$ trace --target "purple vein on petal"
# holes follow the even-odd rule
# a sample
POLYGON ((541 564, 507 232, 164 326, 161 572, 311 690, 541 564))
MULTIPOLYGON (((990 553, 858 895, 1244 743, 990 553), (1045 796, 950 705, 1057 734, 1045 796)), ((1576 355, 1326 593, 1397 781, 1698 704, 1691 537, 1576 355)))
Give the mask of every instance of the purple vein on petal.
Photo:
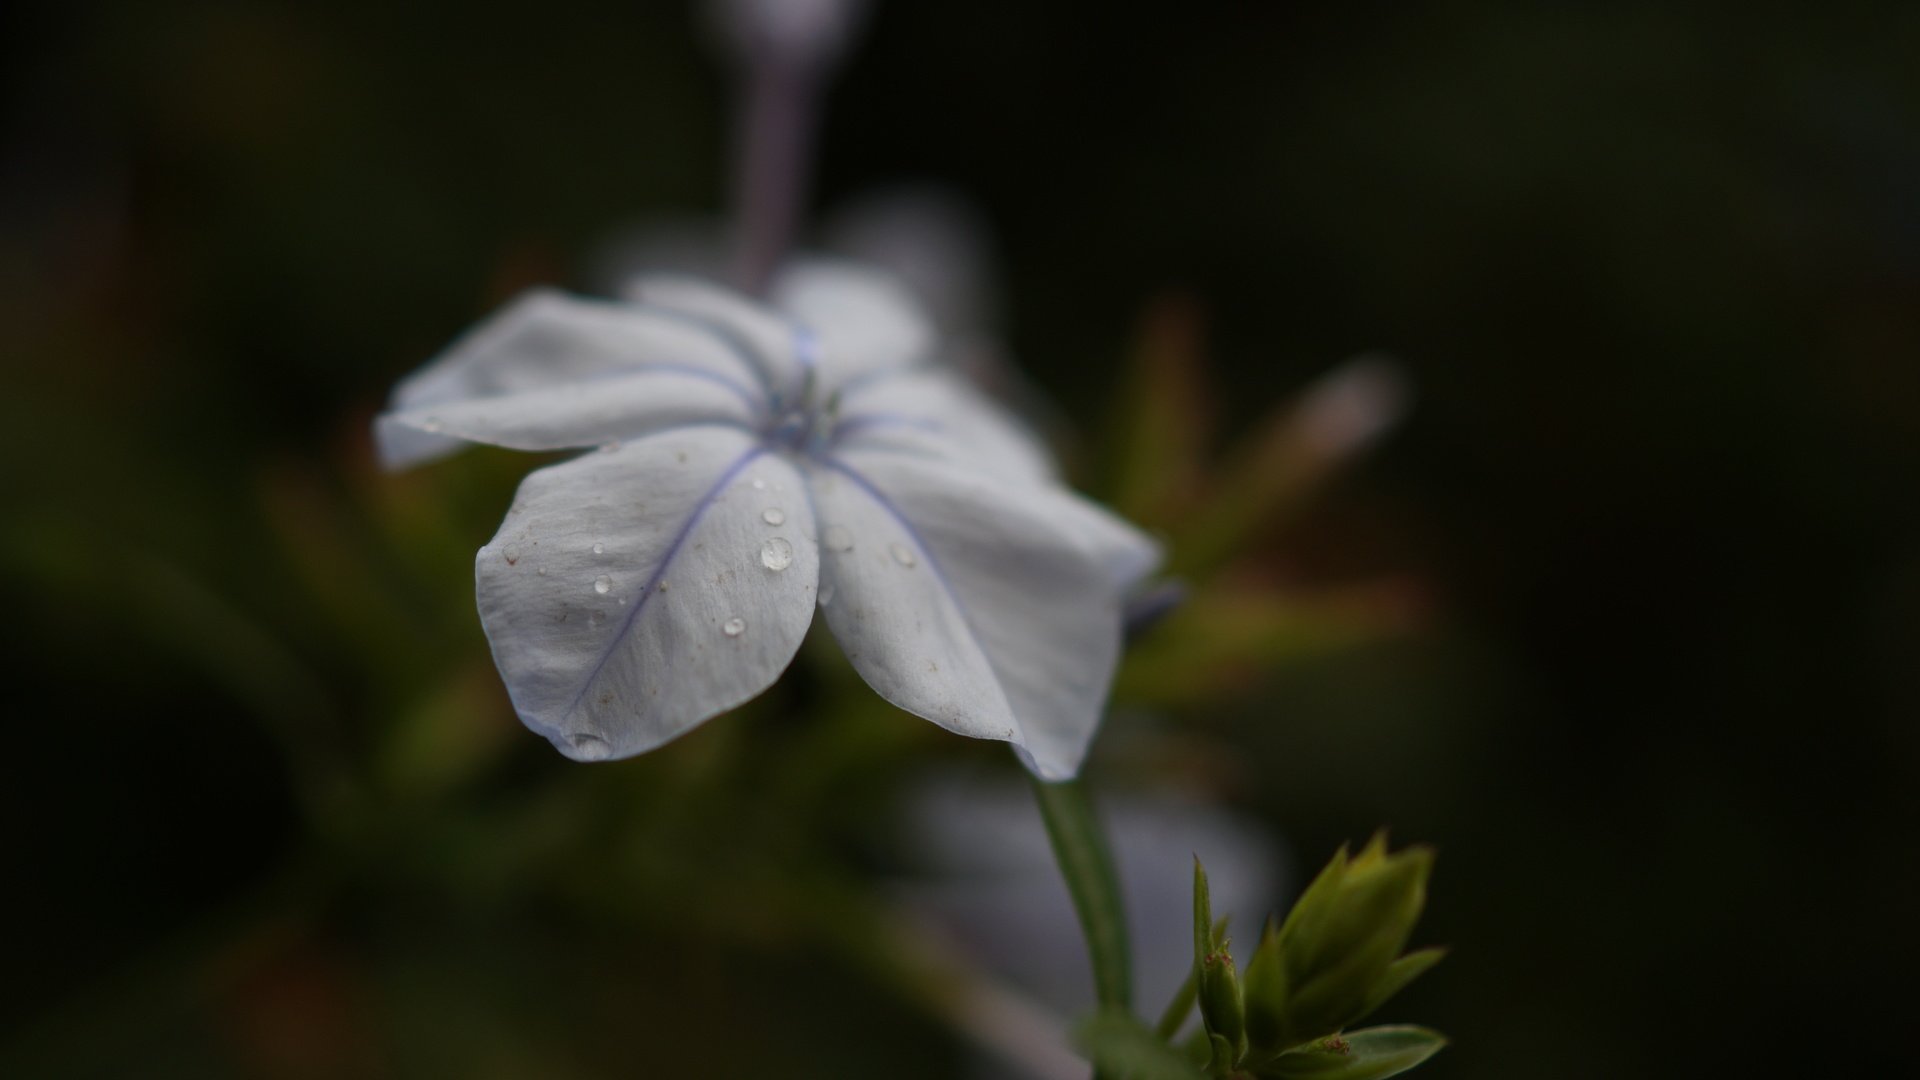
POLYGON ((693 530, 706 513, 716 502, 716 495, 730 483, 748 465, 766 452, 764 447, 755 445, 727 468, 716 483, 708 489, 675 536, 626 618, 616 631, 602 655, 584 679, 575 697, 559 716, 563 720, 574 715, 590 688, 632 628, 649 601, 659 591, 658 586, 693 530))
MULTIPOLYGON (((971 616, 939 560, 918 530, 901 510, 874 484, 860 472, 840 459, 828 457, 822 460, 826 466, 844 475, 900 526, 925 560, 935 579, 953 604, 970 639, 991 671, 993 667, 991 655, 984 645, 971 616)), ((1015 726, 1021 725, 1020 717, 1013 715, 1015 726)), ((1012 703, 1007 702, 1008 710, 1012 716, 1012 703)), ((993 672, 997 684, 999 677, 997 672, 993 672)))
POLYGON ((654 303, 640 301, 608 306, 641 311, 689 326, 708 334, 749 366, 756 376, 764 393, 770 398, 776 393, 775 380, 771 359, 763 355, 747 337, 718 319, 654 303))
POLYGON ((845 417, 834 427, 833 440, 836 445, 841 439, 854 438, 873 431, 896 427, 902 427, 938 434, 945 432, 945 425, 937 419, 901 413, 865 413, 845 417))

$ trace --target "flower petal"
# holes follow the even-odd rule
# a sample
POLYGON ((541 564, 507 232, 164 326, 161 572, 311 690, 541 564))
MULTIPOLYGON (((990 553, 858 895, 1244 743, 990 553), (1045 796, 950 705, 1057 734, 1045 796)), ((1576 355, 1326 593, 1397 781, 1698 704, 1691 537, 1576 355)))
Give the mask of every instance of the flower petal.
POLYGON ((589 447, 632 438, 669 428, 703 424, 746 426, 755 421, 758 399, 732 382, 696 368, 663 368, 587 379, 505 395, 470 399, 388 413, 376 419, 375 434, 385 460, 404 460, 414 438, 423 434, 534 451, 589 447))
POLYGON ((737 292, 697 278, 678 274, 648 274, 631 279, 624 294, 645 304, 674 312, 697 322, 733 344, 738 353, 750 359, 771 396, 779 400, 801 392, 807 367, 799 353, 800 330, 791 320, 737 292))
POLYGON ((874 374, 929 361, 934 341, 932 329, 920 306, 894 277, 849 262, 827 259, 808 259, 796 263, 781 272, 771 288, 771 304, 792 316, 815 335, 820 385, 827 393, 874 374))
MULTIPOLYGON (((696 319, 678 313, 576 298, 548 288, 527 292, 460 339, 439 357, 398 384, 392 399, 392 412, 422 417, 435 406, 529 392, 585 379, 652 369, 702 373, 702 377, 734 387, 741 396, 756 397, 760 374, 737 345, 696 319)), ((382 433, 383 455, 390 466, 399 467, 441 456, 458 447, 458 440, 402 422, 382 433)))
MULTIPOLYGON (((836 452, 882 451, 930 458, 987 475, 1011 485, 1058 489, 1053 462, 1039 439, 1010 414, 951 371, 931 367, 869 382, 848 393, 836 431, 836 452)), ((1058 526, 1075 532, 1098 553, 1116 589, 1130 589, 1162 561, 1159 546, 1130 525, 1094 504, 1060 491, 1065 496, 1052 503, 1058 526)))
POLYGON ((744 433, 723 427, 669 431, 537 471, 526 478, 498 535, 479 552, 476 567, 480 615, 516 709, 523 721, 578 761, 630 756, 660 745, 708 718, 759 695, 791 661, 811 620, 819 568, 813 516, 800 473, 744 433))
POLYGON ((1054 780, 1075 775, 1100 718, 1119 653, 1122 611, 1110 568, 1092 542, 1076 498, 1060 488, 1006 485, 938 460, 885 452, 850 450, 832 462, 812 467, 808 477, 822 524, 822 604, 829 626, 861 676, 885 699, 962 735, 1009 740, 1036 774, 1054 780))
POLYGON ((1055 477, 1054 465, 1044 445, 1016 419, 978 391, 964 377, 943 368, 923 368, 857 384, 844 394, 835 433, 839 444, 933 456, 1011 481, 1051 483, 1055 477))

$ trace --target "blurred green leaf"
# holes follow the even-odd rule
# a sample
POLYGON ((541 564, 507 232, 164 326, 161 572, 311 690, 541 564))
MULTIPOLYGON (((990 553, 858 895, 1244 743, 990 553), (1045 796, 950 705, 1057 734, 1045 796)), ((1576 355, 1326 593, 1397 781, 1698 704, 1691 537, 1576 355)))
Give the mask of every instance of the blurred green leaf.
POLYGON ((1102 1073, 1109 1073, 1122 1080, 1200 1080, 1205 1074, 1191 1063, 1183 1052, 1170 1046, 1129 1013, 1103 1009, 1080 1024, 1075 1032, 1075 1043, 1102 1073))
POLYGON ((1408 392, 1398 365, 1385 357, 1361 356, 1340 365, 1303 390, 1296 399, 1274 409, 1227 457, 1212 497, 1185 520, 1174 536, 1172 569, 1177 572, 1202 577, 1223 564, 1258 534, 1298 508, 1337 468, 1399 418, 1408 392))
POLYGON ((1110 501, 1125 516, 1149 527, 1165 526, 1177 520, 1182 498, 1190 499, 1202 475, 1207 427, 1201 321, 1197 305, 1186 297, 1171 295, 1158 298, 1146 312, 1114 419, 1113 460, 1110 501))

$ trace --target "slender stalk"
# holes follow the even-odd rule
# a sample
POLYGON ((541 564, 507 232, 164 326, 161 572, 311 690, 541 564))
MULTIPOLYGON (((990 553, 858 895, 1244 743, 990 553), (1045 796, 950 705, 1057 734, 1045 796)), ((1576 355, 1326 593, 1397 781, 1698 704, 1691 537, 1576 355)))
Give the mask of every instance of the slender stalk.
POLYGON ((1051 783, 1035 780, 1033 786, 1056 860, 1066 882, 1089 949, 1098 1004, 1102 1008, 1131 1012, 1131 964, 1124 911, 1112 857, 1104 833, 1084 786, 1079 780, 1051 783))
POLYGON ((795 56, 770 43, 761 43, 740 73, 742 108, 736 152, 735 201, 736 250, 734 272, 737 286, 751 294, 760 294, 792 244, 810 175, 816 98, 822 81, 819 65, 808 58, 795 56))

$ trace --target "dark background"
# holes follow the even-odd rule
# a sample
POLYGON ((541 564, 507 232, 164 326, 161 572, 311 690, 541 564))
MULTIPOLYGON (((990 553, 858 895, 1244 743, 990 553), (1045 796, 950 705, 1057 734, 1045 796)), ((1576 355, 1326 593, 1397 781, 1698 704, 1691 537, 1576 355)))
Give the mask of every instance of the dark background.
MULTIPOLYGON (((1305 863, 1383 823, 1442 852, 1424 938, 1455 953, 1395 1008, 1456 1040, 1421 1076, 1892 1075, 1906 1064, 1915 942, 1920 615, 1920 62, 1920 6, 1569 3, 884 3, 834 90, 820 158, 820 205, 887 182, 937 179, 978 204, 1003 262, 1007 338, 1033 380, 1084 430, 1097 430, 1146 309, 1177 294, 1202 312, 1223 441, 1347 354, 1382 347, 1403 359, 1417 396, 1407 424, 1269 544, 1302 581, 1415 581, 1425 613, 1411 630, 1269 673, 1233 705, 1180 716, 1244 752, 1251 777, 1222 796, 1271 822, 1305 863)), ((402 845, 407 810, 338 816, 322 759, 380 757, 384 709, 422 697, 420 669, 449 673, 442 711, 501 710, 462 578, 524 464, 503 458, 372 489, 363 430, 393 381, 522 284, 573 282, 609 228, 656 215, 724 210, 727 88, 687 11, 659 3, 13 3, 0 18, 5 87, 0 252, 3 714, 0 1048, 29 1075, 615 1075, 776 1073, 724 1065, 732 1024, 786 1048, 786 1068, 850 1054, 844 1074, 947 1075, 952 1038, 861 975, 789 946, 708 945, 672 905, 636 911, 612 936, 525 894, 535 878, 578 900, 596 882, 589 855, 487 871, 496 836, 535 828, 508 795, 579 774, 504 722, 492 781, 402 845), (535 1006, 450 1004, 486 978, 537 988, 535 1006), (346 871, 306 855, 344 819, 364 860, 346 871), (300 919, 254 913, 316 877, 335 883, 300 919), (407 509, 431 499, 446 537, 432 548, 407 509), (619 988, 576 1008, 574 987, 596 979, 619 988), (484 1068, 429 1047, 485 1046, 484 1068)), ((710 869, 697 846, 657 853, 662 881, 710 869)), ((624 800, 618 770, 590 782, 596 800, 624 800)), ((574 831, 564 799, 539 828, 574 831)))

